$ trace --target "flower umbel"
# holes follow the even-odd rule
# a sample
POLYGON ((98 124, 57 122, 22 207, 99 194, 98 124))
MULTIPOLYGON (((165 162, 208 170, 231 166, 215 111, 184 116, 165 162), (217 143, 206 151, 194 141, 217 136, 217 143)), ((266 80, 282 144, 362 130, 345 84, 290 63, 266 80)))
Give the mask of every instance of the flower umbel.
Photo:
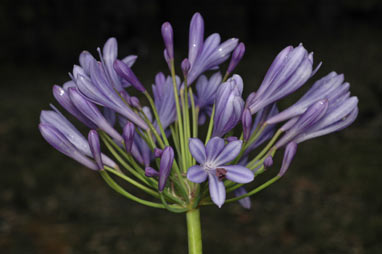
POLYGON ((214 205, 221 207, 225 204, 237 201, 248 210, 251 205, 250 197, 282 178, 296 157, 297 145, 307 140, 341 130, 353 123, 358 115, 358 98, 349 94, 350 85, 345 80, 344 75, 332 72, 315 82, 305 95, 286 109, 279 108, 279 101, 300 88, 316 73, 321 64, 313 69, 313 54, 308 52, 301 44, 296 47, 288 46, 277 55, 260 85, 249 94, 247 98, 243 98, 244 80, 234 72, 245 53, 245 44, 234 38, 221 42, 220 34, 214 33, 204 39, 204 20, 200 13, 194 13, 190 24, 188 48, 188 57, 177 63, 175 59, 173 26, 166 21, 161 28, 164 45, 164 55, 169 71, 161 70, 152 75, 152 89, 144 78, 139 79, 135 74, 133 65, 137 58, 134 54, 118 60, 118 47, 116 38, 108 38, 102 50, 98 48, 99 61, 86 50, 80 54, 79 65, 74 65, 69 81, 53 87, 53 94, 58 103, 78 121, 73 124, 51 104, 52 110, 42 110, 40 117, 39 130, 46 141, 60 152, 100 174, 107 184, 118 193, 137 203, 178 213, 186 212, 189 230, 193 235, 190 239, 190 253, 201 253, 199 208, 206 205, 214 205), (285 150, 281 170, 273 170, 274 155, 280 150, 285 150), (87 127, 87 139, 75 126, 79 122, 87 127), (262 173, 270 179, 262 183, 256 177, 262 173), (227 70, 221 67, 230 58, 227 70), (147 196, 141 197, 139 191, 145 192, 147 196), (176 66, 180 67, 181 73, 176 73, 176 66), (139 190, 130 191, 126 185, 139 190))

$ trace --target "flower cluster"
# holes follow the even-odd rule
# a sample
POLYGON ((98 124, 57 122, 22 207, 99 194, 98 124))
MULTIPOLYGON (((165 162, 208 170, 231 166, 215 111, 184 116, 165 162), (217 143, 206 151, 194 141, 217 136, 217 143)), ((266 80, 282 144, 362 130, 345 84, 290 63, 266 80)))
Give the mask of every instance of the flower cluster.
POLYGON ((79 55, 79 65, 74 65, 69 81, 60 86, 53 86, 53 95, 61 107, 90 129, 87 139, 55 106, 41 112, 39 128, 44 139, 56 149, 87 167, 100 173, 108 185, 121 194, 132 200, 148 206, 167 209, 173 212, 184 212, 203 205, 216 204, 219 208, 225 203, 237 201, 246 209, 251 206, 249 197, 273 183, 284 175, 295 156, 298 144, 304 141, 343 129, 354 121, 358 114, 357 97, 351 96, 343 75, 332 72, 315 82, 312 86, 296 103, 283 110, 277 108, 277 102, 301 87, 317 72, 321 63, 314 67, 313 56, 301 44, 296 47, 288 46, 277 55, 257 90, 243 98, 244 80, 233 71, 245 54, 245 45, 234 37, 222 42, 219 34, 215 33, 204 38, 204 19, 198 12, 192 18, 189 31, 188 57, 179 64, 182 72, 177 75, 175 71, 173 30, 170 23, 165 22, 161 29, 164 45, 164 57, 169 69, 169 74, 160 72, 153 76, 152 96, 132 70, 137 57, 133 55, 118 59, 118 46, 115 38, 110 38, 98 52, 99 60, 86 50, 79 55), (251 184, 256 177, 272 167, 274 154, 280 150, 285 150, 282 165, 273 178, 255 188, 251 184), (143 199, 115 181, 117 177, 152 196, 152 200, 143 199), (148 102, 149 107, 142 104, 143 100, 148 102), (226 194, 235 194, 227 199, 226 194), (101 153, 101 146, 107 148, 101 153), (228 60, 227 67, 222 66, 228 60))

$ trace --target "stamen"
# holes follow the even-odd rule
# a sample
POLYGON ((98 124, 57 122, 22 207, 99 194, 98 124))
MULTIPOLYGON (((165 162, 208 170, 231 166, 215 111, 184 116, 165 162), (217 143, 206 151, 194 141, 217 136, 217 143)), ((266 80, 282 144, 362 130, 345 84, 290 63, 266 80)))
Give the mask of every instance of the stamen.
POLYGON ((226 176, 227 170, 226 170, 223 168, 216 168, 216 176, 218 177, 219 181, 223 181, 224 180, 226 176))

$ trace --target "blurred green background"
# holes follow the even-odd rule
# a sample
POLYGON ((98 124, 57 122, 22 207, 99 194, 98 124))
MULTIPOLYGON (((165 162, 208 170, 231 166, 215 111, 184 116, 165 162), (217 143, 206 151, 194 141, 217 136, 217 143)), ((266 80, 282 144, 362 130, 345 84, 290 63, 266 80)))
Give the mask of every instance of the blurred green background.
MULTIPOLYGON (((237 204, 227 204, 221 209, 214 207, 203 207, 201 211, 204 247, 206 253, 382 253, 382 162, 381 158, 382 124, 382 3, 376 0, 356 1, 296 1, 179 1, 115 1, 26 1, 3 0, 0 4, 0 75, 0 253, 187 253, 185 216, 144 207, 123 198, 107 187, 98 174, 84 168, 53 149, 41 137, 37 129, 40 109, 49 109, 48 103, 55 101, 51 93, 51 85, 64 83, 81 50, 87 49, 96 55, 96 46, 102 46, 108 37, 115 36, 119 41, 119 56, 138 54, 139 58, 133 69, 149 88, 157 71, 167 71, 162 55, 161 23, 168 20, 172 23, 175 31, 177 62, 186 56, 189 19, 195 11, 200 11, 206 22, 206 33, 219 32, 223 38, 238 37, 247 45, 246 55, 236 71, 243 77, 247 94, 257 88, 276 54, 287 45, 296 45, 301 41, 309 51, 314 51, 315 62, 324 61, 314 80, 334 70, 345 75, 346 81, 350 82, 352 94, 359 97, 360 114, 356 122, 344 131, 300 144, 294 163, 282 180, 252 198, 252 209, 246 212, 237 204)), ((284 107, 293 103, 308 86, 297 94, 286 98, 280 105, 284 107)), ((255 185, 277 172, 278 162, 270 171, 255 181, 255 185)))

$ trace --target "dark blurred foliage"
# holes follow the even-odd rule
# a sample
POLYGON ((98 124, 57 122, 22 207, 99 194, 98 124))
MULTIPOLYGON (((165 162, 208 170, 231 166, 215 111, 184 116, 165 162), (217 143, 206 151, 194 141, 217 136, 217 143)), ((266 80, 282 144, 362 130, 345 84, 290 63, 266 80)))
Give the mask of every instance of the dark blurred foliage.
MULTIPOLYGON (((169 20, 175 29, 177 63, 186 55, 189 20, 195 11, 201 11, 206 23, 206 35, 217 31, 225 39, 233 36, 241 39, 247 45, 247 53, 236 71, 244 78, 246 93, 256 89, 275 55, 286 46, 303 42, 306 48, 315 52, 315 61, 324 61, 314 80, 333 70, 343 73, 352 86, 352 93, 360 98, 360 115, 356 122, 345 131, 307 142, 300 146, 292 166, 283 179, 253 198, 252 211, 244 211, 236 204, 225 205, 221 210, 215 207, 201 208, 205 253, 380 253, 382 234, 382 162, 381 158, 382 130, 382 1, 376 0, 299 0, 194 1, 154 0, 94 1, 2 0, 0 4, 0 71, 1 75, 0 96, 0 253, 186 253, 186 237, 184 216, 144 207, 126 200, 108 188, 97 175, 59 154, 42 139, 37 129, 39 111, 53 101, 51 86, 68 80, 68 74, 82 49, 89 49, 92 53, 112 35, 118 38, 121 56, 138 53, 139 59, 133 68, 144 84, 151 85, 156 71, 167 71, 162 57, 163 47, 160 31, 160 23, 169 20)), ((279 103, 281 107, 290 105, 307 87, 279 103)), ((254 182, 255 186, 277 171, 278 163, 271 171, 254 182)))

